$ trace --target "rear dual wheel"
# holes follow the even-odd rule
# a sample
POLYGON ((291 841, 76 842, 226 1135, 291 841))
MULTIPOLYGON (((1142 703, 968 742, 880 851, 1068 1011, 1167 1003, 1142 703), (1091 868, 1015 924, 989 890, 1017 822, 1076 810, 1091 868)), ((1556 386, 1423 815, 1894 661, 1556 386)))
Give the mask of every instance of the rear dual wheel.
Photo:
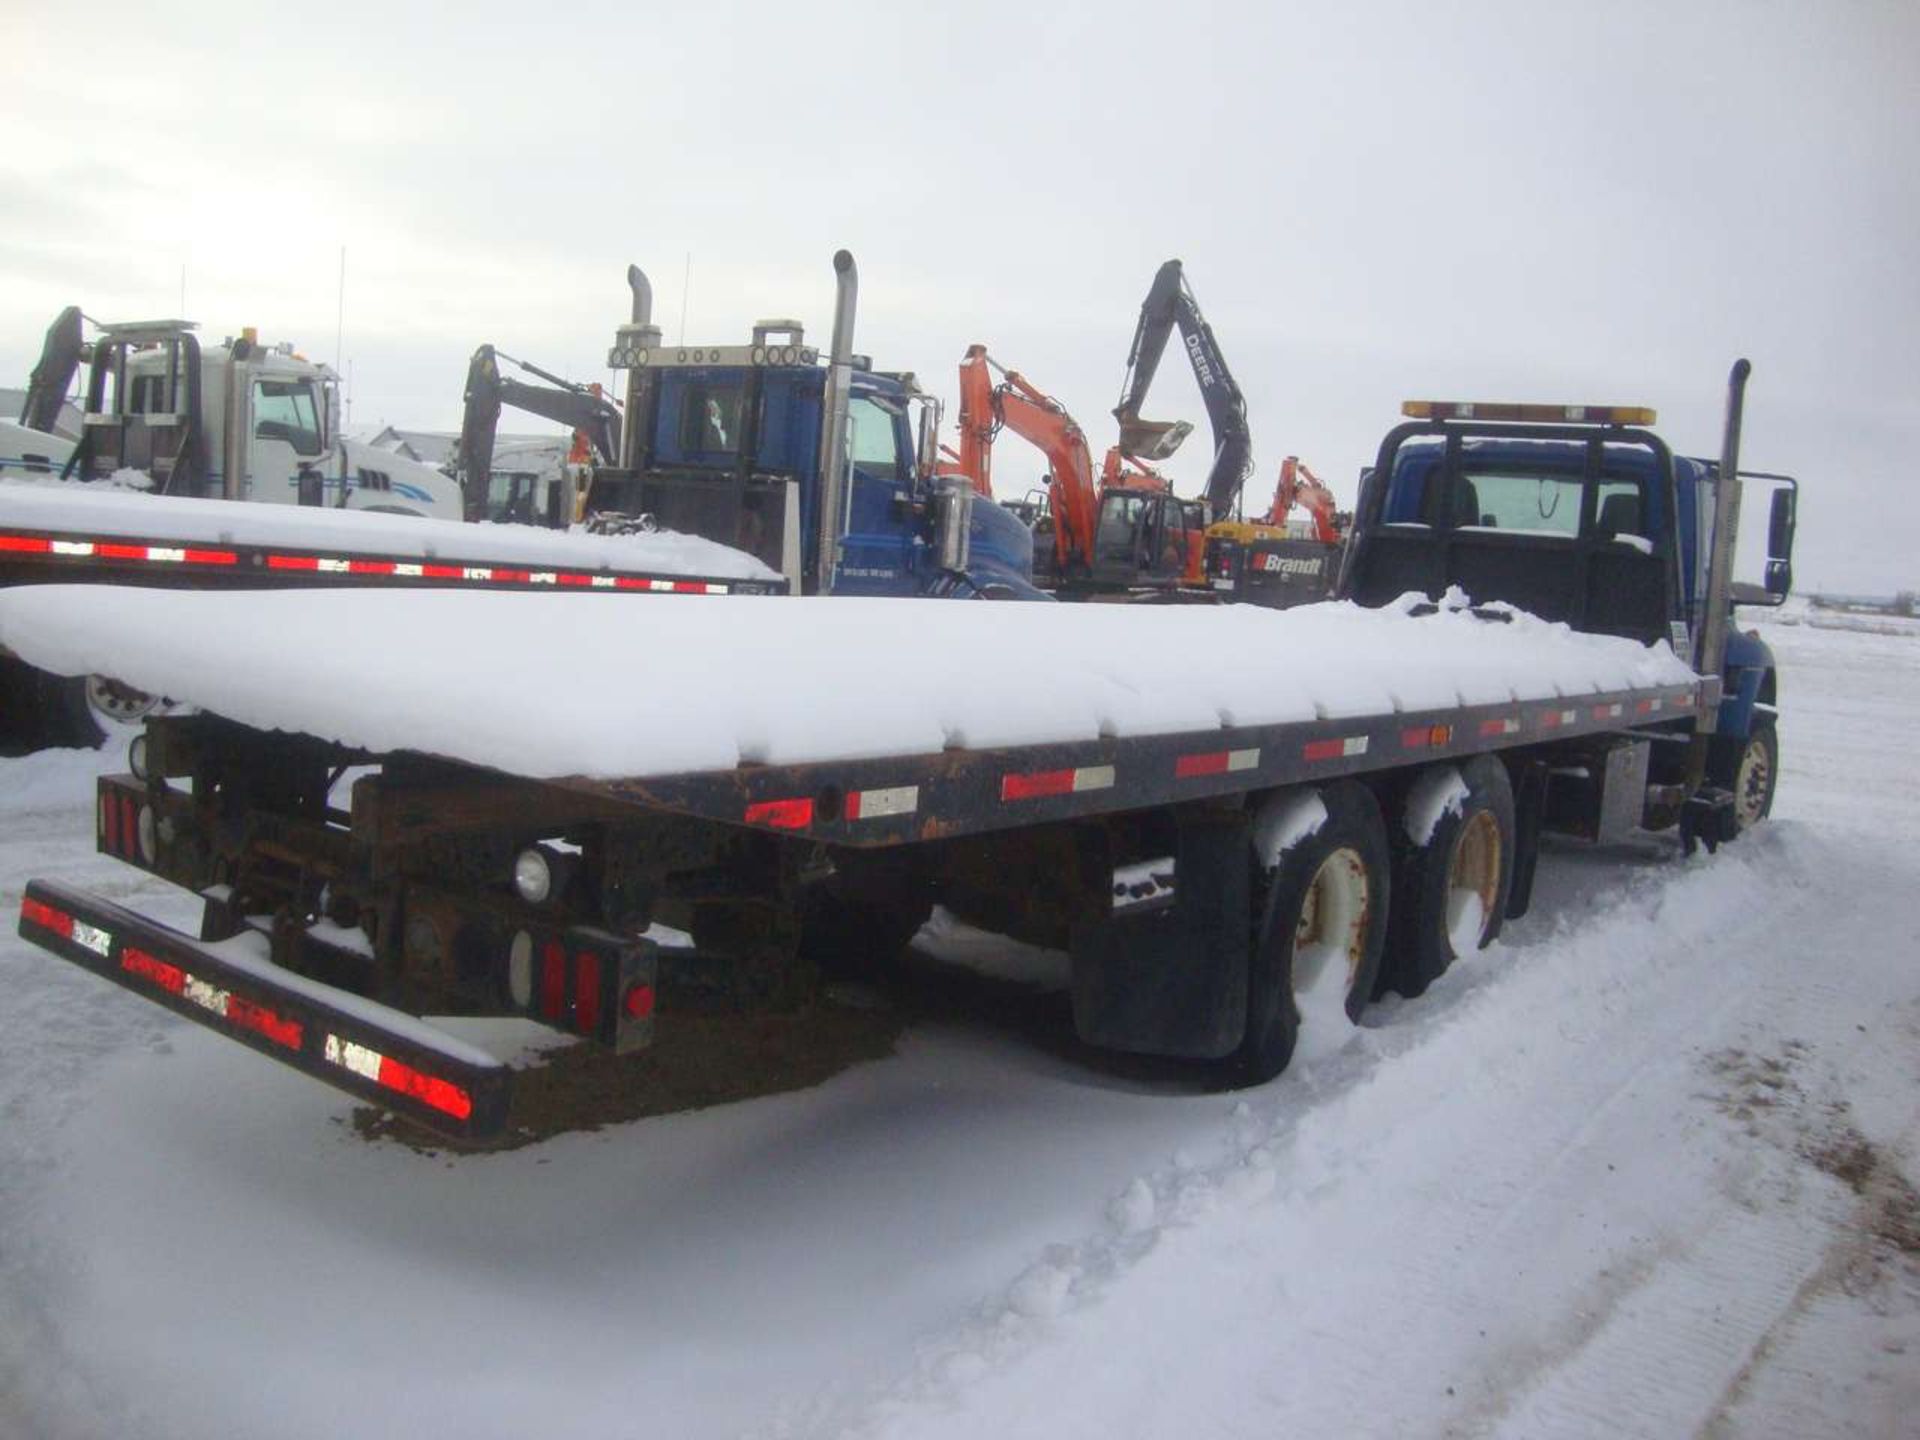
POLYGON ((1268 805, 1294 806, 1317 797, 1326 819, 1273 858, 1254 856, 1264 899, 1255 923, 1249 969, 1247 1025, 1241 1046, 1226 1062, 1226 1079, 1233 1085, 1257 1085, 1280 1074, 1292 1060, 1300 1038, 1303 1002, 1330 995, 1338 999, 1349 1021, 1356 1020, 1373 991, 1382 956, 1390 874, 1388 844, 1380 809, 1370 789, 1347 779, 1307 792, 1288 792, 1268 800, 1268 805))

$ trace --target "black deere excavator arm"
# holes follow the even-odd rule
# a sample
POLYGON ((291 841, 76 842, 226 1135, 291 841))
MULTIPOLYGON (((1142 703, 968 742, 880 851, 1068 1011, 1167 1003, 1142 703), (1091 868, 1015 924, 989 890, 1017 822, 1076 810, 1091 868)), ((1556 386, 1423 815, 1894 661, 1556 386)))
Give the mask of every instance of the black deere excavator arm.
POLYGON ((482 344, 471 358, 465 391, 463 423, 459 442, 458 465, 468 520, 485 519, 498 417, 505 405, 564 424, 584 434, 600 464, 615 464, 619 452, 621 416, 616 406, 592 387, 572 382, 482 344), (547 383, 536 385, 501 376, 498 362, 502 358, 547 383))
POLYGON ((1120 423, 1120 451, 1149 462, 1165 459, 1192 429, 1184 422, 1142 421, 1139 412, 1155 377, 1172 329, 1177 325, 1213 429, 1215 455, 1204 492, 1214 519, 1230 515, 1251 468, 1251 445, 1244 398, 1224 360, 1210 326, 1204 318, 1177 258, 1160 266, 1144 303, 1131 347, 1120 403, 1113 412, 1120 423))
POLYGON ((69 306, 61 311, 47 331, 41 356, 33 369, 19 422, 28 428, 53 433, 60 417, 61 409, 83 354, 83 316, 78 306, 69 306))

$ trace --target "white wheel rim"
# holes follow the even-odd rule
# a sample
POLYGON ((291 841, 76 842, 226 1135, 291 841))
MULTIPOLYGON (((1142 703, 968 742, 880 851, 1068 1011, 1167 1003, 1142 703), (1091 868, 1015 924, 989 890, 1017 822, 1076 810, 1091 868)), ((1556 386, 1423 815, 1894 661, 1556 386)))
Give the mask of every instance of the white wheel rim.
POLYGON ((1322 862, 1308 888, 1294 936, 1292 987, 1296 995, 1313 987, 1332 965, 1345 969, 1347 993, 1351 993, 1364 956, 1370 923, 1370 885, 1364 858, 1349 846, 1331 852, 1322 862))
POLYGON ((1492 812, 1482 809, 1471 814, 1456 836, 1449 859, 1445 916, 1448 938, 1457 954, 1468 939, 1473 949, 1481 947, 1497 902, 1502 860, 1502 835, 1492 812))
POLYGON ((1743 752, 1734 787, 1734 797, 1737 823, 1742 830, 1758 823, 1763 816, 1772 773, 1770 757, 1759 736, 1749 739, 1743 752))
POLYGON ((106 722, 123 725, 135 723, 154 710, 158 703, 157 698, 100 675, 88 675, 84 685, 88 705, 93 714, 106 722))

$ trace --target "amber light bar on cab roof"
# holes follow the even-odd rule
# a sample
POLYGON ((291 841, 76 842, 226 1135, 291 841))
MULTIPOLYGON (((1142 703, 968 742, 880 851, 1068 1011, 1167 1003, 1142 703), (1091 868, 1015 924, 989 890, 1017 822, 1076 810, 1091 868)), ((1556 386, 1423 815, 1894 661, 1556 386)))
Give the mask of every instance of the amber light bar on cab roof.
POLYGON ((1563 424, 1627 425, 1647 426, 1656 423, 1656 411, 1650 407, 1461 402, 1409 400, 1403 403, 1402 412, 1407 418, 1430 420, 1476 420, 1497 422, 1563 424))

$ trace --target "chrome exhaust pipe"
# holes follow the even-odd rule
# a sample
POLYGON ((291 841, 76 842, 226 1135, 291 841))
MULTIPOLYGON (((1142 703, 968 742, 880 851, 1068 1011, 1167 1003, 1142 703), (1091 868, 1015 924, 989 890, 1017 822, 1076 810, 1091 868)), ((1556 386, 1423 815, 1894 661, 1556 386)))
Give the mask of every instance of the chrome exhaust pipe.
POLYGON ((852 348, 858 286, 857 268, 850 252, 842 248, 833 257, 837 289, 829 362, 823 399, 822 432, 818 461, 820 503, 817 518, 817 547, 812 592, 824 594, 831 588, 844 528, 846 493, 847 428, 852 369, 852 348))
MULTIPOLYGON (((632 294, 630 322, 617 328, 614 355, 630 355, 659 348, 661 333, 651 322, 653 295, 651 284, 639 266, 630 263, 626 278, 632 294)), ((651 377, 647 369, 631 364, 627 369, 619 452, 619 467, 629 471, 641 468, 641 455, 645 388, 651 377)))

